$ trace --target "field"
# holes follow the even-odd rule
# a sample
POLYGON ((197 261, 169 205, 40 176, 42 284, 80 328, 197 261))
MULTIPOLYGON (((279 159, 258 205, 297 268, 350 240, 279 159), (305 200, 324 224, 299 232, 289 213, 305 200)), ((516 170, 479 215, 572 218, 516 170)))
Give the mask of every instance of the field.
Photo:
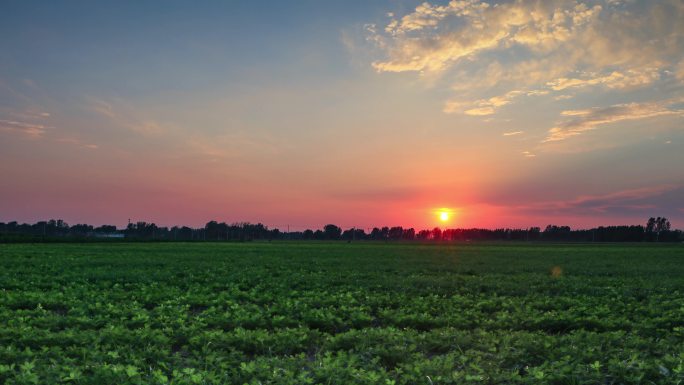
POLYGON ((426 244, 356 243, 273 243, 124 243, 0 245, 0 383, 11 384, 430 384, 684 384, 684 248, 680 245, 426 244))

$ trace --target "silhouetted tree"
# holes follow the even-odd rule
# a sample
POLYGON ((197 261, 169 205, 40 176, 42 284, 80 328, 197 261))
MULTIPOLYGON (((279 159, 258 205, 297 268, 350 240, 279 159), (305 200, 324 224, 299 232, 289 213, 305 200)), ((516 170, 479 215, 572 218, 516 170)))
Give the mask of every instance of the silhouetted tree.
POLYGON ((103 226, 96 227, 93 232, 104 234, 111 234, 116 232, 117 231, 117 227, 113 225, 101 225, 103 226))
MULTIPOLYGON (((664 217, 660 217, 654 218, 652 217, 648 219, 645 230, 650 240, 660 241, 662 233, 670 231, 671 225, 668 219, 664 217)), ((669 234, 665 234, 665 238, 669 238, 669 234)))
POLYGON ((570 240, 571 230, 570 226, 564 226, 548 225, 545 229, 543 233, 543 238, 547 240, 570 240))
POLYGON ((78 225, 74 225, 69 228, 69 232, 71 235, 80 236, 85 236, 93 232, 93 226, 85 224, 76 224, 78 225))
POLYGON ((228 224, 210 221, 203 227, 195 229, 186 226, 169 228, 142 221, 130 224, 123 230, 118 230, 114 225, 105 225, 95 228, 87 224, 68 225, 62 220, 53 219, 32 224, 13 222, 4 223, 0 222, 0 241, 25 240, 34 240, 38 237, 47 240, 56 237, 100 237, 111 234, 124 234, 127 238, 145 240, 170 240, 247 241, 255 239, 306 239, 329 240, 339 239, 405 240, 475 241, 480 240, 537 240, 579 242, 633 242, 648 241, 671 242, 684 241, 684 234, 679 230, 672 230, 670 222, 664 217, 648 218, 646 226, 602 226, 590 229, 573 230, 568 226, 548 225, 542 233, 539 227, 532 227, 528 229, 503 228, 495 229, 438 229, 417 231, 412 228, 404 230, 401 226, 374 228, 370 234, 366 234, 363 229, 349 229, 343 232, 339 227, 332 224, 326 225, 322 230, 284 233, 277 229, 270 229, 261 223, 253 224, 245 222, 228 224))
POLYGON ((532 227, 528 229, 527 236, 527 240, 537 240, 539 239, 541 235, 541 231, 540 227, 532 227))
POLYGON ((354 240, 364 240, 368 237, 363 229, 356 228, 352 228, 347 230, 346 230, 342 233, 341 238, 341 239, 349 241, 354 240))
POLYGON ((129 223, 125 231, 124 232, 127 237, 142 239, 158 239, 158 227, 153 223, 149 223, 142 221, 135 223, 129 223))
POLYGON ((341 233, 341 228, 333 224, 329 224, 324 226, 324 230, 323 231, 325 239, 332 240, 336 240, 340 239, 341 233))
POLYGON ((659 217, 657 218, 656 219, 656 231, 660 232, 663 231, 669 231, 671 227, 670 221, 666 219, 668 218, 663 217, 659 217))
POLYGON ((395 226, 397 227, 391 227, 388 232, 388 238, 392 240, 399 240, 403 238, 403 228, 399 226, 395 226))

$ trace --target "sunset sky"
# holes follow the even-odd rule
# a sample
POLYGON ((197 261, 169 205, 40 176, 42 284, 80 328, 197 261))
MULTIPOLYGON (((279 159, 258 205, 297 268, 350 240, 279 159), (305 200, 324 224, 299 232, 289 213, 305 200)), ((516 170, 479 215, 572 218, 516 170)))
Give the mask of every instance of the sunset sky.
POLYGON ((76 223, 125 225, 128 220, 200 226, 209 220, 261 222, 272 227, 317 228, 331 222, 343 227, 397 225, 420 228, 443 226, 435 210, 448 207, 453 213, 446 227, 522 227, 555 224, 582 227, 616 224, 644 224, 649 216, 667 216, 678 229, 684 225, 684 1, 595 1, 338 1, 238 1, 194 2, 4 1, 0 13, 0 221, 32 222, 53 217, 76 223))

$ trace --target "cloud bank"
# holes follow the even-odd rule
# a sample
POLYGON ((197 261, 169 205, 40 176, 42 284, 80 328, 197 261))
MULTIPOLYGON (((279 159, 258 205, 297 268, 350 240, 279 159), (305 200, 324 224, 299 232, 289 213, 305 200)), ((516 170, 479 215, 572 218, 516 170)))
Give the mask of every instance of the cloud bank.
POLYGON ((619 213, 632 212, 642 212, 646 215, 655 210, 669 210, 668 206, 672 205, 672 197, 681 195, 683 188, 679 185, 655 185, 657 186, 635 188, 594 195, 583 195, 567 201, 547 201, 516 207, 516 209, 526 212, 562 213, 573 214, 599 215, 611 212, 619 213))
POLYGON ((631 103, 618 105, 580 110, 573 110, 563 111, 561 115, 573 118, 563 122, 558 125, 558 126, 551 128, 545 142, 559 141, 582 133, 586 131, 595 129, 602 125, 623 121, 649 118, 661 116, 674 115, 680 115, 684 116, 684 111, 673 109, 662 103, 631 103))
POLYGON ((576 118, 554 125, 549 121, 549 132, 543 142, 562 140, 613 122, 679 114, 665 102, 651 95, 649 100, 643 100, 643 91, 667 85, 672 93, 682 94, 684 83, 684 10, 684 3, 679 0, 647 1, 594 0, 590 1, 539 1, 525 0, 505 1, 453 0, 445 4, 424 3, 405 15, 392 15, 384 26, 370 25, 370 40, 375 46, 379 57, 371 65, 378 73, 399 72, 414 72, 439 84, 449 83, 453 95, 444 102, 443 112, 473 116, 490 116, 515 103, 534 103, 543 99, 559 103, 586 95, 606 94, 606 105, 588 105, 576 118), (616 92, 623 98, 620 103, 608 102, 616 92))

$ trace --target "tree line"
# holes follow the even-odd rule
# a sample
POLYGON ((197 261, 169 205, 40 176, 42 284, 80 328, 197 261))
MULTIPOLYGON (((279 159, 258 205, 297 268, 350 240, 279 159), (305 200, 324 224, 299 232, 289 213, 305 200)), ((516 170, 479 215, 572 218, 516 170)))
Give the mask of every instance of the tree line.
POLYGON ((94 226, 86 224, 69 225, 62 220, 42 221, 32 224, 13 222, 5 223, 0 221, 0 241, 28 241, 51 240, 57 241, 119 239, 153 241, 240 241, 263 240, 333 240, 356 241, 496 241, 500 240, 525 241, 603 242, 684 242, 684 233, 680 230, 673 230, 666 217, 648 218, 646 225, 602 226, 590 229, 572 229, 568 226, 547 225, 543 230, 539 227, 520 229, 503 228, 497 229, 464 228, 448 229, 435 228, 419 230, 399 226, 389 227, 376 227, 371 229, 351 228, 345 230, 333 224, 326 225, 322 229, 284 232, 276 228, 270 228, 260 223, 255 224, 243 222, 229 224, 225 222, 209 221, 204 227, 196 228, 185 226, 162 227, 155 224, 142 221, 128 224, 125 228, 120 229, 113 225, 94 226))

